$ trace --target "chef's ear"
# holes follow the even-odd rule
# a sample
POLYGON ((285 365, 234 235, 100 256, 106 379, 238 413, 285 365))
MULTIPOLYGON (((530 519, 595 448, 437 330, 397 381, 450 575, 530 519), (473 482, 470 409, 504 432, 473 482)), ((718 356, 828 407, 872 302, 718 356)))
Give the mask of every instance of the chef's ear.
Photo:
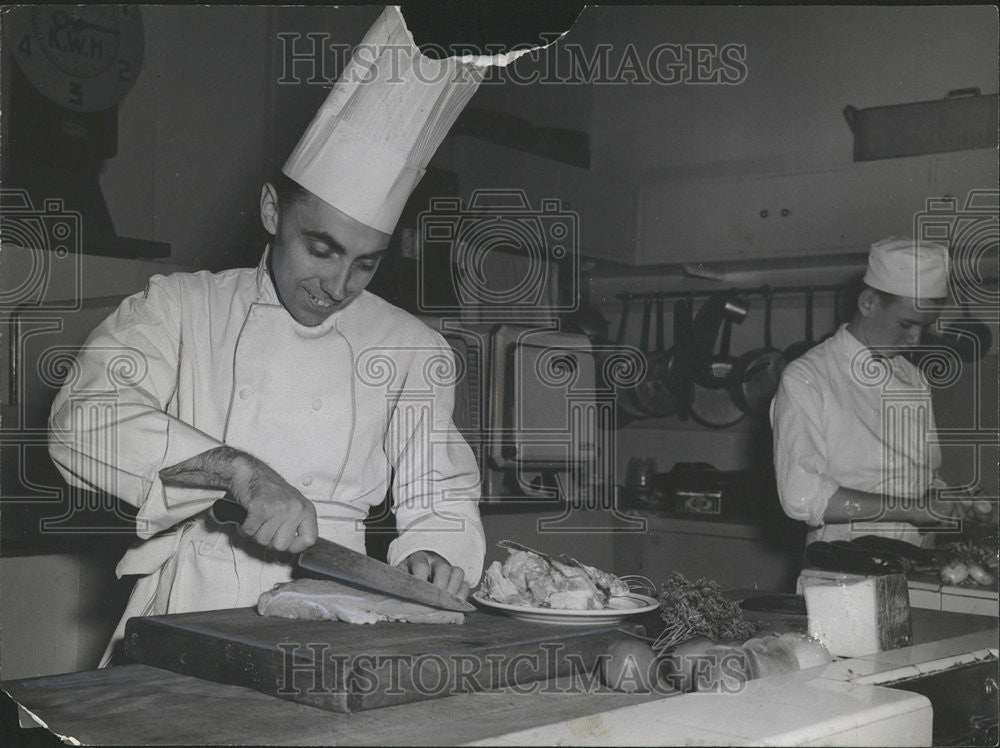
POLYGON ((881 302, 876 292, 870 288, 865 287, 858 296, 858 311, 861 316, 866 318, 871 316, 881 302))
POLYGON ((263 226, 267 232, 273 236, 277 231, 279 212, 279 207, 277 191, 273 184, 268 182, 263 185, 260 202, 260 213, 263 226))

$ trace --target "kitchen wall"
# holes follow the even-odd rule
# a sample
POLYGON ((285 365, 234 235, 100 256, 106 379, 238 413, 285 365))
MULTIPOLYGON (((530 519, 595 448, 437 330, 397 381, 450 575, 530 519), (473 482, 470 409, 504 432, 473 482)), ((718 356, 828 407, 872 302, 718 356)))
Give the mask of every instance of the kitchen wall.
POLYGON ((954 89, 978 86, 984 94, 997 91, 997 16, 993 7, 951 6, 910 7, 816 6, 732 7, 600 7, 587 9, 598 16, 599 39, 621 50, 632 42, 642 60, 659 43, 745 44, 747 76, 739 85, 594 86, 594 139, 596 164, 631 174, 647 173, 682 174, 687 166, 704 175, 705 165, 725 163, 727 172, 740 165, 749 172, 816 163, 843 163, 851 160, 851 133, 841 112, 849 104, 859 108, 937 99, 954 89))

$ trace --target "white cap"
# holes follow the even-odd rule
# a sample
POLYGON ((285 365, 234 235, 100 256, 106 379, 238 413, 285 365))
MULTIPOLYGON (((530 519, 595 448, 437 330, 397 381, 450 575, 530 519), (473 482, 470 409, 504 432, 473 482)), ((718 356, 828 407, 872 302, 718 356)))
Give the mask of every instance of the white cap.
POLYGON ((482 80, 489 64, 504 64, 518 55, 451 57, 437 61, 424 56, 415 45, 397 6, 387 6, 354 52, 340 78, 283 167, 284 174, 337 209, 360 222, 385 233, 392 233, 410 194, 424 174, 427 163, 482 80))
POLYGON ((949 256, 947 248, 939 244, 926 241, 916 241, 909 237, 891 236, 877 242, 871 246, 867 270, 862 281, 870 287, 899 296, 921 299, 948 297, 949 256))

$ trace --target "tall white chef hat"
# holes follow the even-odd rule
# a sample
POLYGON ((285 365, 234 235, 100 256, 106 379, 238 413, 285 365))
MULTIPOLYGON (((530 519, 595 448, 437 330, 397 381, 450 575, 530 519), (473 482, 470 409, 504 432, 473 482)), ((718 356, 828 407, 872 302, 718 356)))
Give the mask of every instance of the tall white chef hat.
POLYGON ((488 66, 514 60, 520 53, 490 57, 467 56, 433 60, 423 55, 414 43, 397 6, 388 6, 369 30, 311 124, 284 165, 283 172, 293 180, 348 216, 385 233, 392 232, 413 189, 425 173, 426 165, 484 77, 488 66))
POLYGON ((916 241, 910 237, 890 236, 871 245, 866 272, 862 281, 870 287, 899 296, 928 299, 948 297, 949 256, 947 248, 939 244, 927 241, 916 241))

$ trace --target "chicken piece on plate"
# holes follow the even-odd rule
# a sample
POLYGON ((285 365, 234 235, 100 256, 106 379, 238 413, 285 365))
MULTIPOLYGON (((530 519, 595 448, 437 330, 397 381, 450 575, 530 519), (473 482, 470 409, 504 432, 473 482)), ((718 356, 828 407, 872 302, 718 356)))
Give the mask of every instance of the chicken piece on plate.
POLYGON ((521 591, 514 582, 503 575, 502 566, 499 561, 494 561, 486 571, 483 580, 483 590, 486 596, 501 603, 513 605, 525 605, 530 604, 530 597, 521 591))

